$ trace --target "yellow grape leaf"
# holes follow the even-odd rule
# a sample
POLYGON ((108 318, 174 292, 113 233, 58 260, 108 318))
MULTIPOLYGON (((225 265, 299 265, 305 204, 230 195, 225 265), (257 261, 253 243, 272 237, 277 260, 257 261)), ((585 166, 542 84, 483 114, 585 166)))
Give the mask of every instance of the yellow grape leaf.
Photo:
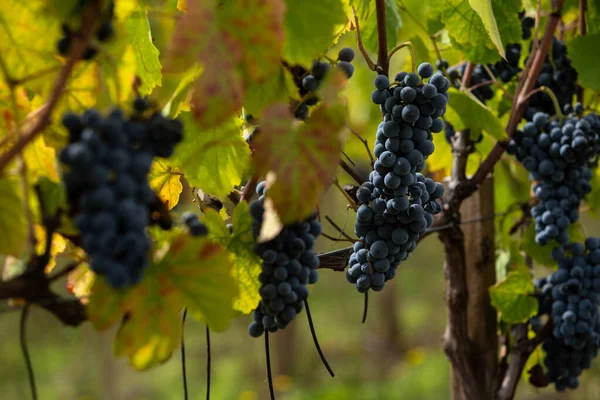
POLYGON ((40 135, 26 147, 23 153, 24 159, 31 177, 32 177, 35 182, 39 177, 44 176, 48 177, 52 182, 59 182, 60 180, 56 162, 56 150, 46 145, 44 137, 40 135))
POLYGON ((429 156, 426 163, 430 171, 434 172, 439 171, 443 171, 443 176, 450 176, 453 163, 453 158, 451 145, 446 140, 443 130, 441 133, 437 133, 433 135, 433 140, 435 148, 434 153, 429 156))
POLYGON ((234 119, 216 128, 201 129, 194 121, 188 112, 180 115, 180 119, 184 123, 185 129, 183 142, 176 147, 174 155, 170 159, 171 163, 182 171, 191 185, 201 188, 205 192, 220 197, 228 195, 235 186, 241 184, 243 175, 249 162, 250 149, 242 136, 240 127, 234 119))
POLYGON ((89 268, 88 264, 84 263, 69 273, 67 280, 66 288, 79 299, 80 297, 82 303, 87 304, 89 301, 89 296, 91 292, 91 289, 95 281, 96 277, 95 273, 89 268))
POLYGON ((232 303, 237 291, 231 275, 231 261, 227 252, 218 244, 208 240, 191 237, 187 234, 179 234, 173 241, 169 250, 162 260, 149 266, 141 283, 127 290, 118 291, 108 287, 103 278, 98 278, 94 284, 88 308, 89 318, 96 329, 106 329, 125 316, 115 339, 114 351, 116 355, 129 357, 131 363, 136 369, 143 370, 167 360, 179 343, 181 326, 179 312, 184 307, 188 308, 191 315, 208 325, 213 330, 222 332, 229 324, 233 314, 232 303))
POLYGON ((260 300, 259 290, 260 284, 258 277, 261 271, 261 259, 254 253, 253 248, 254 241, 252 231, 252 224, 253 220, 249 212, 249 205, 245 202, 240 202, 233 211, 232 221, 233 233, 230 232, 220 215, 212 209, 207 209, 201 221, 208 227, 209 237, 228 249, 232 262, 232 275, 240 293, 234 298, 233 308, 244 314, 248 314, 256 308, 260 300))
MULTIPOLYGON (((56 257, 58 254, 63 252, 66 248, 67 243, 65 238, 58 233, 53 233, 52 237, 52 241, 50 251, 50 259, 46 267, 45 272, 50 273, 54 268, 56 264, 56 257)), ((36 254, 43 254, 45 250, 46 244, 46 231, 44 227, 40 225, 35 225, 35 234, 37 242, 36 245, 36 254)))
POLYGON ((177 0, 177 9, 182 12, 187 12, 187 0, 177 0))
POLYGON ((18 183, 16 180, 5 177, 0 180, 0 236, 3 240, 0 240, 0 255, 12 255, 19 258, 25 250, 27 245, 27 226, 23 211, 22 198, 18 183))
POLYGON ((138 6, 138 0, 120 0, 115 2, 115 15, 118 20, 122 21, 129 17, 136 9, 138 6))
MULTIPOLYGON (((269 190, 268 195, 272 199, 282 222, 287 223, 303 219, 313 212, 336 173, 341 147, 341 132, 345 124, 345 108, 339 104, 331 106, 324 104, 318 105, 304 124, 296 122, 290 112, 288 104, 278 103, 266 108, 262 117, 263 121, 260 134, 253 142, 254 155, 252 161, 257 176, 266 175, 270 170, 276 174, 276 180, 269 190)), ((322 101, 328 102, 325 96, 322 101)))
POLYGON ((164 160, 156 159, 153 163, 148 177, 151 187, 158 195, 162 202, 166 204, 169 210, 173 208, 178 203, 183 187, 181 181, 182 173, 179 172, 164 160))

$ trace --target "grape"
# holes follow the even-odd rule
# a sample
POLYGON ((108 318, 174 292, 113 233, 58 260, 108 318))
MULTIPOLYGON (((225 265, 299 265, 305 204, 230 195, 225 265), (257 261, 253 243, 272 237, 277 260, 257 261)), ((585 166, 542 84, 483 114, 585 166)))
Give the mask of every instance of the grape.
MULTIPOLYGON (((153 157, 160 155, 152 149, 158 146, 170 152, 182 137, 182 125, 172 126, 179 130, 177 135, 161 137, 158 145, 154 137, 146 136, 144 140, 131 143, 128 139, 133 133, 131 127, 135 126, 143 131, 149 131, 170 121, 158 112, 144 119, 137 115, 127 119, 121 110, 115 108, 107 118, 94 109, 88 109, 80 116, 70 113, 63 114, 62 121, 69 132, 69 143, 60 153, 60 160, 65 165, 63 177, 73 219, 82 236, 82 247, 88 253, 91 269, 98 274, 105 276, 108 283, 117 289, 133 285, 140 281, 149 261, 150 240, 146 233, 156 196, 148 184, 148 173, 153 157)), ((182 216, 192 236, 203 236, 207 234, 206 226, 200 223, 195 215, 187 213, 182 216)))
POLYGON ((419 75, 423 78, 428 78, 432 76, 433 74, 433 68, 431 64, 425 62, 419 65, 417 71, 419 75))
POLYGON ((533 116, 533 121, 525 124, 522 131, 517 131, 510 142, 507 151, 515 156, 530 173, 530 179, 538 181, 532 190, 540 201, 531 209, 536 229, 536 240, 538 244, 546 244, 553 240, 561 244, 567 243, 569 239, 567 231, 570 225, 578 220, 578 208, 585 195, 591 191, 590 180, 593 174, 590 169, 597 161, 597 147, 600 140, 600 121, 596 115, 592 113, 585 116, 570 115, 561 122, 549 119, 549 115, 539 112, 533 116), (570 138, 578 130, 577 139, 585 140, 589 145, 574 145, 578 143, 570 138))
POLYGON ((355 56, 355 51, 351 48, 343 48, 339 51, 338 56, 338 60, 348 62, 352 62, 355 56))
POLYGON ((420 72, 428 82, 422 83, 419 74, 401 72, 395 76, 394 87, 389 88, 389 80, 382 76, 375 77, 376 90, 371 94, 373 102, 380 105, 385 117, 378 127, 373 151, 377 158, 368 181, 358 188, 357 197, 361 204, 357 211, 354 230, 361 240, 354 245, 345 279, 356 285, 357 290, 362 293, 371 289, 377 291, 383 289, 385 281, 393 278, 397 267, 416 247, 416 243, 427 228, 433 224, 433 215, 441 212, 441 206, 436 202, 444 193, 443 186, 417 172, 424 170, 426 158, 435 150, 432 133, 443 129, 443 121, 439 118, 444 114, 447 101, 446 92, 449 86, 448 80, 440 74, 433 75, 432 66, 423 65, 420 72), (431 75, 426 71, 431 67, 431 75))
MULTIPOLYGON (((285 225, 276 238, 264 243, 255 243, 254 252, 263 259, 260 277, 261 285, 259 291, 261 298, 259 305, 254 311, 254 321, 276 321, 275 325, 261 322, 271 333, 286 327, 303 308, 304 301, 308 296, 307 285, 317 281, 319 261, 313 250, 316 238, 321 232, 321 225, 315 213, 307 219, 293 224, 285 225)), ((250 212, 253 218, 253 224, 252 229, 256 238, 261 229, 264 212, 264 196, 267 191, 266 185, 262 182, 256 186, 260 186, 261 198, 250 205, 250 212)), ((366 185, 357 191, 357 195, 367 203, 371 200, 371 192, 366 185)), ((374 213, 368 206, 364 205, 359 208, 362 219, 371 220, 374 213)), ((345 277, 352 283, 356 282, 357 273, 352 275, 349 269, 345 277)), ((354 258, 357 261, 361 246, 357 245, 357 253, 354 258)), ((249 333, 253 336, 251 331, 249 326, 249 333)))
POLYGON ((382 91, 389 88, 389 84, 390 84, 388 77, 384 75, 379 75, 375 78, 374 83, 375 87, 380 91, 382 91))
POLYGON ((319 82, 313 75, 308 75, 302 79, 302 86, 308 91, 314 91, 317 89, 319 82))
POLYGON ((354 66, 348 62, 342 61, 340 61, 337 65, 338 68, 345 73, 345 74, 348 79, 352 77, 354 73, 354 66))

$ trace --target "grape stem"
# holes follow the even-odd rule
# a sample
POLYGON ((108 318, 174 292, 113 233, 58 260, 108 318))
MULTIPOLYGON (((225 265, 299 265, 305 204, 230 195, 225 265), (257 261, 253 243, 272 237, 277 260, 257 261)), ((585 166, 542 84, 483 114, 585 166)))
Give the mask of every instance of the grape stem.
POLYGON ((558 100, 555 95, 550 88, 549 88, 545 86, 541 86, 527 94, 524 99, 527 100, 532 96, 537 93, 542 92, 546 93, 551 99, 554 107, 557 118, 561 121, 565 118, 560 107, 558 100))
MULTIPOLYGON (((339 190, 348 201, 349 203, 349 207, 353 209, 355 211, 357 211, 358 207, 355 200, 350 197, 347 192, 343 189, 339 183, 338 179, 334 177, 333 179, 333 183, 335 187, 339 190)), ((341 159, 340 162, 345 164, 341 159)))
POLYGON ((391 50, 388 55, 388 59, 391 59, 394 54, 399 50, 403 48, 408 47, 411 55, 412 65, 412 71, 413 73, 417 71, 416 60, 413 43, 409 41, 407 41, 398 45, 391 50))
POLYGON ((389 75, 389 57, 387 51, 387 38, 386 15, 386 0, 375 0, 376 8, 377 25, 378 47, 378 56, 377 61, 378 69, 378 73, 387 76, 389 75))
POLYGON ((377 70, 377 67, 368 54, 365 48, 361 38, 360 29, 358 18, 356 14, 355 6, 352 6, 353 13, 354 17, 354 25, 356 30, 358 47, 370 70, 375 71, 377 70))

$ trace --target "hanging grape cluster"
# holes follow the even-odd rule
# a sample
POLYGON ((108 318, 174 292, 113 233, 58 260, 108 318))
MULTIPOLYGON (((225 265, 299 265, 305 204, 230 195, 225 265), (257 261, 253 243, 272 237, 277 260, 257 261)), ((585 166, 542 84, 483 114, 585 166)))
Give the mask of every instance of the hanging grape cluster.
MULTIPOLYGON (((320 101, 316 92, 322 82, 327 76, 332 67, 332 63, 328 61, 315 60, 309 72, 307 71, 296 79, 300 94, 304 99, 300 102, 294 102, 294 117, 300 120, 304 120, 308 117, 309 107, 316 105, 320 101)), ((354 75, 354 67, 351 63, 355 56, 355 51, 351 48, 343 48, 339 51, 337 60, 334 67, 342 71, 349 80, 354 75)))
POLYGON ((590 114, 579 119, 574 114, 560 121, 556 120, 550 121, 547 114, 539 112, 533 116, 533 121, 525 124, 522 131, 517 131, 509 143, 507 152, 514 155, 529 172, 530 179, 535 182, 534 193, 539 201, 530 211, 535 222, 536 242, 542 246, 554 239, 561 244, 569 243, 568 227, 579 219, 578 209, 584 196, 591 191, 590 181, 593 174, 589 167, 597 158, 597 149, 600 142, 600 120, 596 114, 590 114))
POLYGON ((534 320, 533 326, 539 333, 541 324, 539 321, 544 314, 551 319, 553 326, 552 335, 543 342, 542 346, 546 353, 545 364, 548 370, 547 376, 559 392, 569 388, 574 389, 579 386, 579 377, 585 369, 589 369, 593 360, 597 355, 600 342, 600 318, 599 314, 600 298, 600 238, 587 238, 584 245, 577 243, 572 243, 560 248, 554 248, 552 256, 558 263, 558 270, 549 276, 538 280, 534 283, 539 292, 538 297, 540 305, 539 314, 534 320))
MULTIPOLYGON (((113 37, 115 32, 112 20, 114 17, 114 2, 110 1, 106 9, 102 10, 102 14, 100 20, 100 24, 98 28, 95 32, 95 39, 99 42, 105 42, 109 40, 113 37)), ((67 56, 71 49, 75 32, 73 32, 70 26, 66 24, 61 25, 62 32, 62 36, 57 43, 57 48, 60 55, 67 56)), ((96 55, 98 51, 96 47, 90 44, 84 51, 82 58, 84 60, 90 60, 96 55)), ((80 5, 86 5, 87 1, 83 1, 80 5)))
MULTIPOLYGON (((254 312, 254 320, 248 327, 249 334, 254 337, 259 337, 264 333, 265 329, 271 332, 286 328, 304 308, 304 302, 308 297, 308 284, 316 283, 318 279, 318 272, 319 260, 314 251, 314 244, 321 231, 321 225, 315 213, 304 221, 284 226, 276 238, 264 243, 255 243, 254 251, 262 258, 261 272, 259 278, 261 285, 259 291, 261 298, 259 306, 254 312)), ((264 211, 265 182, 261 182, 257 187, 258 200, 251 204, 250 211, 253 218, 253 237, 258 238, 262 226, 264 211)))
POLYGON ((134 285, 140 281, 146 268, 151 244, 146 229, 151 220, 150 210, 157 197, 148 184, 148 175, 154 156, 167 157, 172 154, 175 144, 182 140, 182 124, 177 120, 166 119, 158 112, 146 117, 144 111, 147 106, 142 99, 135 103, 139 110, 128 120, 120 109, 115 109, 106 117, 93 109, 88 109, 81 115, 68 113, 63 116, 63 125, 69 130, 69 144, 60 152, 60 159, 66 168, 63 177, 75 226, 81 231, 81 246, 88 253, 92 270, 100 275, 104 275, 111 286, 121 288, 134 285))
POLYGON ((354 246, 346 274, 347 281, 356 285, 358 292, 365 292, 371 289, 378 291, 383 289, 384 283, 394 277, 398 265, 407 258, 409 253, 415 250, 418 239, 433 223, 433 215, 441 211, 440 205, 435 201, 444 195, 444 187, 419 173, 425 168, 425 159, 434 152, 432 132, 439 132, 444 128, 440 117, 445 113, 450 83, 442 74, 433 74, 433 68, 428 62, 418 66, 418 74, 402 72, 397 74, 393 83, 384 75, 376 76, 374 83, 376 88, 372 94, 372 101, 380 106, 385 119, 378 127, 374 148, 376 160, 368 181, 357 190, 357 199, 362 203, 358 209, 354 230, 360 239, 354 246))

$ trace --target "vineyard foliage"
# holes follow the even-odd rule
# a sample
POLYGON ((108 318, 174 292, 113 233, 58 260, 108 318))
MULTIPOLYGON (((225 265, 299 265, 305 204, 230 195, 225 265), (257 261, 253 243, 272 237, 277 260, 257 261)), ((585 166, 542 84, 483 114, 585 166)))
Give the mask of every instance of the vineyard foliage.
MULTIPOLYGON (((98 331, 120 325, 114 344, 115 355, 129 358, 132 367, 143 370, 165 362, 179 345, 182 307, 213 331, 224 331, 234 318, 247 318, 260 305, 261 259, 255 252, 255 232, 246 189, 265 176, 269 184, 261 242, 274 238, 283 227, 311 217, 335 179, 351 182, 339 166, 342 150, 370 172, 365 146, 352 134, 358 132, 372 147, 382 114, 370 97, 376 72, 370 71, 356 45, 357 29, 366 53, 376 59, 379 34, 375 0, 114 0, 113 34, 107 41, 92 31, 90 59, 72 62, 68 50, 63 56, 56 45, 64 34, 75 48, 85 24, 100 24, 86 3, 106 12, 109 1, 55 0, 4 0, 0 2, 0 255, 4 256, 4 280, 30 272, 31 260, 45 252, 48 238, 53 240, 43 272, 48 277, 58 272, 56 265, 77 265, 68 276, 68 290, 86 306, 87 318, 98 331), (184 134, 168 158, 155 153, 147 179, 160 204, 150 215, 151 225, 146 231, 152 245, 141 283, 116 290, 102 274, 93 271, 65 189, 66 166, 60 152, 73 141, 61 117, 67 112, 79 114, 92 107, 106 117, 118 105, 127 115, 136 115, 135 99, 147 101, 148 111, 181 121, 184 134), (335 64, 343 45, 356 49, 352 79, 344 68, 333 68, 315 91, 319 101, 310 107, 306 120, 295 114, 307 95, 298 85, 298 71, 310 71, 315 59, 335 64), (184 210, 178 202, 192 191, 208 235, 191 236, 181 218, 184 210), (11 157, 11 148, 38 124, 41 128, 11 157), (225 205, 218 211, 202 204, 204 195, 225 205), (165 218, 174 222, 171 230, 160 228, 165 218), (56 85, 64 79, 57 98, 56 85)), ((393 56, 389 76, 427 61, 435 66, 442 56, 450 67, 465 62, 491 64, 501 61, 509 44, 521 43, 520 70, 524 67, 531 39, 522 39, 521 11, 536 16, 536 2, 516 0, 385 0, 387 51, 410 40, 415 60, 405 48, 393 56)), ((491 301, 507 333, 511 324, 525 323, 540 312, 526 255, 539 265, 556 269, 550 246, 538 245, 534 225, 522 224, 532 195, 526 168, 506 153, 494 168, 496 223, 496 268, 498 284, 490 288, 491 301)), ((504 141, 518 75, 507 82, 490 83, 494 95, 484 103, 453 78, 443 119, 457 131, 468 131, 476 150, 469 154, 466 173, 472 176, 497 142, 504 141)), ((567 1, 562 11, 565 42, 582 91, 579 98, 588 111, 600 112, 600 0, 587 2, 587 31, 584 36, 568 26, 578 18, 578 2, 567 1)), ((425 174, 439 181, 453 172, 453 147, 442 132, 433 135, 435 150, 428 158, 425 174)), ((583 206, 595 216, 600 210, 600 169, 595 168, 583 206)), ((582 242, 588 236, 579 222, 569 227, 570 240, 582 242)), ((551 2, 541 1, 541 16, 551 14, 551 2)), ((546 19, 542 16, 531 35, 542 34, 546 19)))

